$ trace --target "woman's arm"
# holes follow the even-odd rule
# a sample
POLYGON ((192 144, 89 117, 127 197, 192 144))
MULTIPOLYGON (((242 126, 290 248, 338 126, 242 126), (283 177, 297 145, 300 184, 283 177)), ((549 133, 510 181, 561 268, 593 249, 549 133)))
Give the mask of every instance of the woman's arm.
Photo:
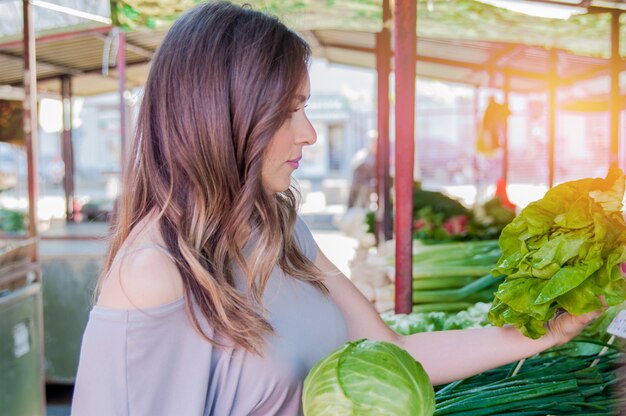
POLYGON ((526 337, 512 326, 432 332, 400 337, 399 345, 406 349, 422 364, 429 375, 433 384, 438 385, 474 375, 499 366, 531 356, 546 349, 562 344, 579 334, 586 325, 600 313, 578 316, 563 314, 551 321, 549 333, 537 340, 526 337))
POLYGON ((331 297, 341 310, 347 322, 350 340, 366 338, 391 342, 404 348, 418 361, 423 365, 434 385, 442 384, 473 375, 535 354, 548 348, 565 343, 579 333, 599 312, 578 317, 567 314, 560 315, 551 322, 548 334, 536 341, 524 336, 512 327, 499 328, 495 327, 488 328, 420 333, 409 336, 401 336, 388 327, 371 304, 358 290, 325 256, 318 247, 315 263, 325 277, 324 282, 330 292, 331 297))

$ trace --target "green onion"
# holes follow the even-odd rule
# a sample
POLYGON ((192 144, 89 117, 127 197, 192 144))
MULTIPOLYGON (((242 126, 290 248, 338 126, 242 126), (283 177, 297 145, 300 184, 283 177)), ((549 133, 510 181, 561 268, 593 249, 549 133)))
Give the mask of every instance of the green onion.
POLYGON ((622 355, 619 351, 612 350, 601 356, 598 365, 590 367, 591 362, 598 358, 598 355, 582 356, 566 356, 572 347, 566 345, 527 359, 516 376, 509 375, 517 363, 506 365, 466 379, 457 381, 436 389, 436 408, 435 415, 457 415, 470 416, 493 415, 541 415, 556 414, 615 415, 619 404, 624 403, 626 399, 614 393, 618 382, 626 377, 615 371, 615 365, 622 355))
POLYGON ((491 274, 488 274, 459 289, 424 291, 414 291, 412 296, 414 304, 418 303, 439 302, 449 302, 462 301, 484 289, 494 287, 494 292, 496 286, 503 281, 503 277, 494 278, 491 274))

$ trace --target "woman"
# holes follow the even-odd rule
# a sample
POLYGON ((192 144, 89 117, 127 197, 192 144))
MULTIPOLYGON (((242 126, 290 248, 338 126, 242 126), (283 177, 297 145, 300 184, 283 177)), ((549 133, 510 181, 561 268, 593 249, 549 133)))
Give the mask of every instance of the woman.
POLYGON ((558 316, 546 336, 536 341, 525 338, 512 328, 441 332, 402 337, 387 328, 370 304, 319 250, 306 226, 296 216, 296 196, 290 188, 292 172, 297 169, 304 147, 316 142, 316 134, 303 109, 310 91, 307 68, 310 51, 306 43, 277 20, 255 11, 226 3, 200 5, 182 16, 169 31, 152 64, 139 116, 137 133, 126 169, 125 185, 104 275, 99 282, 97 300, 84 335, 73 405, 73 415, 299 415, 302 382, 309 370, 320 359, 350 339, 370 338, 393 342, 408 350, 427 370, 434 384, 441 384, 525 357, 571 339, 592 317, 558 316))

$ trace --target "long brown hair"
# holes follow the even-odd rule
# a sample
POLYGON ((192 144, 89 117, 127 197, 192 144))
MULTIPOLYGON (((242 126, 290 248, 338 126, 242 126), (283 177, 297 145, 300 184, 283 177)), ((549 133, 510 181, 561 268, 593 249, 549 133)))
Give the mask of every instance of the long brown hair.
MULTIPOLYGON (((138 118, 137 130, 125 171, 124 184, 105 270, 109 269, 115 256, 132 229, 152 212, 158 212, 157 221, 166 244, 182 276, 187 308, 195 326, 200 331, 199 320, 190 304, 194 302, 217 334, 248 350, 260 353, 264 337, 274 331, 265 316, 261 299, 268 277, 277 264, 283 271, 326 292, 318 270, 299 250, 292 234, 296 218, 297 194, 292 188, 272 196, 264 191, 261 181, 263 154, 273 136, 292 111, 293 100, 306 76, 310 50, 306 42, 275 18, 250 9, 223 2, 202 4, 182 15, 169 30, 153 61, 138 118), (247 290, 242 292, 235 287, 233 265, 241 267, 246 278, 247 290), (252 251, 244 257, 243 248, 252 243, 252 251)), ((211 343, 221 345, 215 338, 202 333, 211 343)))

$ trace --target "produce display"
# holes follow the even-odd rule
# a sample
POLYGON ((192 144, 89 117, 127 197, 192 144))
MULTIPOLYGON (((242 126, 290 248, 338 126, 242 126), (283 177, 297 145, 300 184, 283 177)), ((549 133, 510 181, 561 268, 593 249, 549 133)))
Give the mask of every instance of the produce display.
MULTIPOLYGON (((626 225, 622 211, 625 183, 624 174, 616 168, 605 178, 585 179, 564 183, 549 190, 543 198, 527 206, 517 217, 497 197, 472 212, 443 194, 416 189, 414 195, 418 202, 414 212, 413 313, 406 315, 384 313, 380 316, 395 332, 402 334, 512 324, 528 337, 537 338, 546 333, 545 324, 559 309, 578 315, 601 308, 603 300, 610 308, 571 342, 522 361, 494 369, 435 389, 435 415, 616 415, 626 402, 616 387, 626 382, 622 369, 624 341, 607 336, 606 328, 619 311, 625 309, 626 283, 618 266, 626 260, 626 225), (489 218, 499 218, 488 228, 487 211, 489 218), (492 239, 500 233, 499 241, 492 239)), ((416 409, 395 399, 402 395, 386 389, 405 389, 407 385, 390 376, 386 388, 378 387, 380 369, 397 368, 365 354, 354 362, 373 370, 349 378, 341 370, 351 344, 347 344, 315 367, 304 386, 307 401, 320 407, 308 407, 308 414, 431 414, 432 410, 416 409), (369 395, 353 396, 350 387, 360 384, 361 392, 368 389, 369 395), (321 376, 328 381, 317 381, 313 390, 311 380, 321 376)), ((393 285, 378 276, 386 269, 377 261, 370 261, 371 252, 363 250, 363 268, 352 267, 354 271, 374 270, 378 274, 367 281, 373 289, 368 299, 390 302, 392 297, 377 294, 393 290, 393 285)), ((393 267, 393 255, 386 255, 386 267, 393 267)))
POLYGON ((436 406, 435 415, 456 415, 471 416, 494 415, 586 415, 618 415, 617 409, 624 404, 624 398, 617 393, 618 377, 623 378, 623 371, 614 371, 621 353, 612 351, 599 357, 595 355, 571 357, 566 353, 568 346, 526 359, 514 375, 518 363, 503 366, 466 379, 451 383, 438 389, 436 393, 436 406), (597 363, 592 365, 597 358, 597 363))
POLYGON ((458 329, 477 328, 491 326, 487 318, 487 313, 490 307, 490 303, 485 303, 479 302, 467 309, 456 313, 446 312, 413 313, 409 314, 392 314, 390 313, 382 314, 381 317, 386 324, 396 332, 403 335, 410 335, 416 333, 458 329))
POLYGON ((451 241, 467 241, 496 239, 502 230, 515 216, 514 207, 499 195, 495 195, 492 199, 472 210, 467 208, 457 200, 439 192, 424 190, 419 182, 415 182, 413 190, 413 237, 427 243, 437 243, 451 241))
POLYGON ((427 374, 419 363, 407 352, 393 344, 379 341, 360 340, 345 344, 315 365, 305 380, 302 397, 304 414, 311 416, 341 416, 345 415, 380 416, 388 415, 393 416, 401 415, 428 416, 433 414, 435 404, 433 388, 427 374))
MULTIPOLYGON (((492 278, 491 273, 501 255, 496 239, 502 230, 515 216, 515 206, 511 204, 502 189, 491 199, 474 209, 467 208, 457 200, 443 193, 425 190, 419 182, 415 182, 413 192, 413 236, 414 240, 413 277, 413 312, 461 311, 480 301, 492 302, 494 292, 502 278, 492 278)), ((351 207, 340 219, 334 220, 337 227, 347 235, 356 239, 358 243, 354 258, 350 263, 350 275, 353 282, 365 297, 372 303, 379 313, 390 311, 394 308, 395 288, 394 282, 395 248, 393 241, 377 242, 374 234, 375 213, 351 207)))
MULTIPOLYGON (((626 305, 619 305, 610 308, 598 319, 588 326, 579 337, 561 347, 552 349, 534 357, 436 388, 436 406, 435 415, 572 415, 616 415, 619 407, 625 404, 617 390, 618 377, 625 377, 619 368, 623 342, 619 341, 611 345, 608 353, 602 354, 609 336, 605 333, 609 324, 619 311, 624 309, 626 305)), ((405 335, 423 332, 491 326, 486 317, 490 304, 478 303, 467 310, 456 313, 439 312, 403 314, 382 314, 383 320, 398 333, 405 335)))
POLYGON ((503 282, 503 277, 494 277, 491 272, 501 255, 497 240, 486 241, 475 241, 444 243, 433 245, 414 244, 413 261, 413 312, 452 311, 459 311, 467 308, 478 302, 492 302, 493 294, 499 283, 503 282))
POLYGON ((554 314, 557 309, 563 309, 577 316, 603 307, 599 297, 603 296, 608 305, 617 305, 624 301, 626 294, 626 282, 620 272, 618 265, 626 260, 626 224, 621 212, 625 180, 623 173, 617 169, 610 171, 606 179, 585 179, 563 183, 549 190, 542 200, 531 203, 503 230, 499 242, 502 254, 493 273, 507 276, 498 289, 488 318, 495 325, 513 324, 528 337, 537 338, 546 333, 544 325, 554 314))
MULTIPOLYGON (((457 200, 441 192, 431 191, 423 189, 420 182, 415 182, 413 188, 413 238, 428 244, 436 244, 444 242, 484 240, 497 239, 501 231, 515 216, 514 206, 510 204, 506 196, 496 195, 491 199, 472 210, 466 207, 457 200)), ((375 213, 370 211, 366 217, 367 231, 374 234, 375 213)))
POLYGON ((20 211, 11 210, 0 208, 0 232, 13 233, 21 232, 25 230, 26 224, 25 218, 26 214, 20 211))

